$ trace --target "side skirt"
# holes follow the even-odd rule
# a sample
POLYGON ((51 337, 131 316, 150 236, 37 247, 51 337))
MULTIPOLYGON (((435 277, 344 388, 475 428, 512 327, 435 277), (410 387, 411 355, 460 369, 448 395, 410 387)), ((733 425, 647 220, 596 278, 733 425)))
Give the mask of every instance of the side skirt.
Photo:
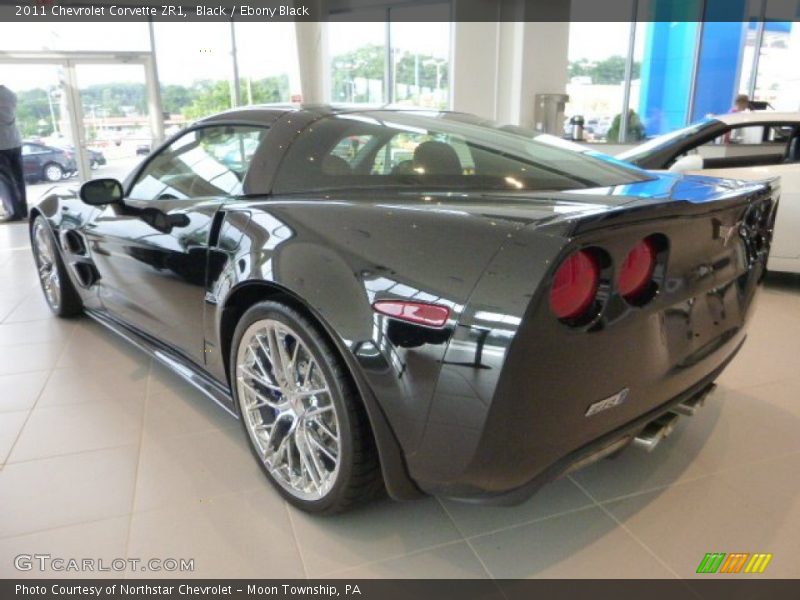
POLYGON ((94 320, 157 360, 171 371, 182 378, 216 403, 229 414, 238 419, 238 415, 234 408, 234 403, 230 390, 212 378, 199 367, 176 351, 165 344, 120 322, 104 313, 93 310, 85 309, 85 313, 94 320))

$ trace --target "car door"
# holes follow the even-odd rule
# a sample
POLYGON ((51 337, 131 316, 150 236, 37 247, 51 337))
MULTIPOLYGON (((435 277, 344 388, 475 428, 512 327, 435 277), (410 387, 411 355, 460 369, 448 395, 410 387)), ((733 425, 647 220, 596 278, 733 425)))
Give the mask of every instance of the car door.
POLYGON ((236 155, 235 149, 259 144, 266 132, 265 127, 216 125, 192 129, 152 156, 126 187, 123 204, 107 205, 85 228, 99 276, 98 289, 103 308, 113 317, 178 349, 201 365, 204 361, 203 334, 204 295, 208 242, 218 208, 227 200, 242 194, 242 186, 252 152, 236 155))
POLYGON ((34 178, 35 172, 35 165, 36 161, 35 157, 32 153, 32 149, 31 145, 27 143, 23 143, 22 148, 22 154, 23 172, 26 180, 30 180, 34 178))
POLYGON ((42 177, 42 171, 43 163, 42 158, 46 153, 42 146, 36 144, 24 143, 22 147, 23 170, 25 178, 31 180, 37 179, 42 177))

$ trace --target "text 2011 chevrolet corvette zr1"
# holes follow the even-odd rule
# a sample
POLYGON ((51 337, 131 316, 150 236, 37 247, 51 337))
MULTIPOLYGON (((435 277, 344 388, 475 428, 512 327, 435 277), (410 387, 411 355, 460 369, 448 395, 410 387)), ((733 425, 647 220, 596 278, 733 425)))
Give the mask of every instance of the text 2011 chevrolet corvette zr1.
POLYGON ((162 145, 122 183, 104 178, 85 183, 80 192, 53 192, 32 209, 32 248, 47 301, 60 317, 85 312, 164 362, 241 419, 253 451, 271 482, 289 501, 309 511, 334 513, 385 488, 394 499, 412 498, 423 492, 457 498, 501 502, 524 498, 544 482, 635 443, 652 447, 671 427, 676 414, 693 411, 741 345, 767 259, 778 198, 776 182, 739 184, 712 178, 650 173, 548 136, 528 137, 465 114, 272 106, 241 109, 204 119, 162 145))

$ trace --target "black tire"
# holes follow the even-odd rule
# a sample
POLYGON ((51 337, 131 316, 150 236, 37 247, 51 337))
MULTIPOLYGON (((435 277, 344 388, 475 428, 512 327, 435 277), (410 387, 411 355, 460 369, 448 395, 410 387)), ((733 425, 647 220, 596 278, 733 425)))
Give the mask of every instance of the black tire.
MULTIPOLYGON (((42 234, 50 244, 53 261, 53 266, 57 272, 58 299, 54 300, 53 295, 48 293, 44 278, 40 273, 40 283, 47 303, 53 313, 58 317, 67 318, 80 315, 83 310, 82 301, 70 278, 60 253, 59 246, 44 216, 38 215, 31 226, 31 239, 33 252, 37 270, 40 270, 42 265, 45 260, 37 239, 37 232, 41 229, 42 234)), ((43 237, 42 242, 46 242, 43 237)))
POLYGON ((56 163, 51 162, 44 165, 42 169, 42 176, 44 180, 53 183, 60 181, 64 178, 65 172, 62 166, 56 163))
POLYGON ((233 336, 230 359, 231 387, 251 451, 269 480, 287 501, 305 512, 320 514, 333 514, 345 511, 379 496, 384 489, 378 456, 368 419, 360 397, 347 369, 338 353, 321 330, 304 315, 293 308, 277 301, 263 301, 248 309, 238 323, 233 336), (335 482, 321 499, 308 500, 299 498, 285 488, 273 476, 253 440, 244 416, 237 378, 237 359, 244 335, 252 325, 266 321, 276 321, 287 326, 296 333, 308 349, 324 375, 325 381, 331 391, 330 398, 335 406, 340 444, 339 451, 340 461, 335 482))

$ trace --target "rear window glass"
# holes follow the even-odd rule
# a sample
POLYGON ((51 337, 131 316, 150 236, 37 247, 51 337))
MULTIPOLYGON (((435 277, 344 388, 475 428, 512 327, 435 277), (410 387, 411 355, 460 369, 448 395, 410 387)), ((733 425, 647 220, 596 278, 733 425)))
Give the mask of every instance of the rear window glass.
POLYGON ((282 164, 274 186, 275 192, 282 193, 390 187, 435 189, 540 190, 581 189, 626 184, 650 179, 646 172, 548 136, 540 136, 517 129, 512 131, 462 115, 376 111, 325 117, 301 132, 290 147, 282 164))

